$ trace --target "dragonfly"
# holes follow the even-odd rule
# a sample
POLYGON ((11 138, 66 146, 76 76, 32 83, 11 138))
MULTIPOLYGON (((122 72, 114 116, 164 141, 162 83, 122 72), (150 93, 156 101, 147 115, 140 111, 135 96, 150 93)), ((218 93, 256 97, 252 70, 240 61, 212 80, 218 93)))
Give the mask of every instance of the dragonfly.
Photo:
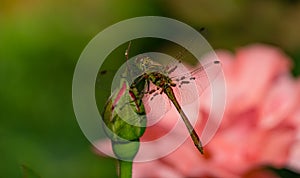
MULTIPOLYGON (((192 98, 185 99, 182 95, 183 101, 179 102, 179 100, 175 93, 175 90, 180 91, 179 93, 183 95, 189 91, 183 91, 187 88, 196 80, 200 85, 200 89, 199 94, 205 90, 208 87, 209 83, 205 70, 211 67, 220 65, 220 61, 216 60, 213 60, 192 70, 181 70, 182 63, 179 59, 167 65, 160 63, 148 56, 140 56, 135 59, 132 66, 128 64, 128 54, 130 47, 130 43, 125 53, 126 59, 126 68, 125 72, 127 76, 128 81, 128 90, 129 96, 128 101, 122 104, 118 109, 122 110, 126 104, 130 104, 134 108, 134 112, 140 115, 147 114, 145 110, 144 102, 152 102, 156 97, 164 95, 168 98, 176 109, 181 117, 187 129, 194 144, 200 153, 203 154, 204 152, 203 146, 199 137, 188 118, 186 114, 183 110, 181 104, 186 104, 192 98), (128 71, 132 71, 128 67, 135 68, 140 72, 133 75, 128 71)), ((113 107, 117 107, 118 103, 116 101, 113 107)))

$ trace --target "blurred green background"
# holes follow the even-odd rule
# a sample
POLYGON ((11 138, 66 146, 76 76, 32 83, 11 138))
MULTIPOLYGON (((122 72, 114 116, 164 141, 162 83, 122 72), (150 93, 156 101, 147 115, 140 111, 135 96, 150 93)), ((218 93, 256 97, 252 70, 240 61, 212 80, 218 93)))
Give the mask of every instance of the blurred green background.
MULTIPOLYGON (((299 75, 300 67, 300 2, 296 0, 271 0, 262 1, 256 0, 250 1, 240 0, 186 1, 175 0, 171 1, 146 0, 142 1, 136 0, 127 1, 105 0, 98 1, 90 0, 83 1, 75 0, 69 1, 47 0, 0 0, 0 7, 0 110, 1 123, 0 128, 0 152, 1 156, 0 169, 0 177, 22 177, 21 165, 25 165, 36 171, 39 175, 46 178, 116 177, 115 161, 111 159, 98 157, 91 151, 91 146, 80 130, 73 112, 71 93, 73 71, 80 54, 84 47, 96 34, 110 25, 131 17, 150 15, 155 15, 171 17, 186 23, 197 29, 205 28, 204 36, 215 49, 222 48, 233 50, 246 44, 261 42, 275 45, 284 50, 294 61, 295 66, 293 70, 294 75, 299 75)), ((124 60, 123 55, 119 60, 124 60)))

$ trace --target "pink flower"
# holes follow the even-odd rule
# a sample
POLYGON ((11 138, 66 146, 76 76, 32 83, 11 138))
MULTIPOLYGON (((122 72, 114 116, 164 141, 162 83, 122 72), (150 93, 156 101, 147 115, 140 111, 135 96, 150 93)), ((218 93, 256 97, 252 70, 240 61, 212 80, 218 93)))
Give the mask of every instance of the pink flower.
MULTIPOLYGON (((296 171, 300 172, 300 91, 300 81, 293 78, 289 73, 291 65, 288 57, 279 49, 265 45, 257 44, 238 49, 235 55, 227 51, 218 51, 217 53, 222 64, 226 80, 227 96, 226 108, 223 120, 220 128, 212 140, 204 147, 205 155, 201 155, 194 147, 190 138, 174 152, 164 158, 144 163, 134 163, 133 174, 134 177, 277 177, 273 173, 263 168, 266 164, 277 168, 288 167, 296 171)), ((200 114, 203 118, 207 115, 210 103, 204 94, 201 101, 205 105, 200 109, 200 114)), ((146 140, 161 131, 157 130, 153 127, 142 136, 146 140)), ((199 122, 195 130, 201 130, 201 125, 199 122)), ((169 124, 165 121, 159 124, 169 124)), ((158 128, 164 128, 164 125, 160 125, 158 128)), ((161 151, 158 147, 157 152, 161 151)))

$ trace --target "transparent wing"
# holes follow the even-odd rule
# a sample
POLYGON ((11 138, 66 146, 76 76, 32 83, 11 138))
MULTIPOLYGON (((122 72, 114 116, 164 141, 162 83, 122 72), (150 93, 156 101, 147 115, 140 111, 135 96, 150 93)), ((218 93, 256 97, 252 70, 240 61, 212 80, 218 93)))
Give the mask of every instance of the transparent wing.
POLYGON ((157 87, 153 85, 155 84, 150 83, 149 90, 150 91, 156 91, 153 93, 149 94, 145 94, 143 99, 143 103, 144 103, 147 115, 147 125, 150 126, 154 125, 155 124, 166 115, 164 114, 167 113, 171 108, 171 104, 167 96, 163 93, 161 93, 161 90, 157 90, 157 87))
POLYGON ((210 86, 212 81, 216 78, 219 72, 220 62, 218 61, 211 61, 205 64, 199 64, 196 68, 189 71, 189 72, 177 75, 171 76, 171 79, 175 81, 180 89, 181 87, 184 92, 184 90, 189 91, 190 85, 196 85, 198 89, 198 93, 201 95, 204 91, 204 90, 210 86))
MULTIPOLYGON (((176 98, 180 105, 184 106, 185 105, 190 104, 199 99, 200 95, 211 85, 211 83, 218 74, 220 63, 217 61, 211 61, 203 65, 199 65, 195 68, 191 70, 187 69, 181 62, 175 62, 167 66, 165 71, 176 85, 172 87, 174 93, 176 98)), ((171 105, 168 98, 158 90, 158 92, 156 92, 146 98, 147 102, 151 103, 153 110, 156 108, 162 113, 166 113, 171 107, 171 105)))

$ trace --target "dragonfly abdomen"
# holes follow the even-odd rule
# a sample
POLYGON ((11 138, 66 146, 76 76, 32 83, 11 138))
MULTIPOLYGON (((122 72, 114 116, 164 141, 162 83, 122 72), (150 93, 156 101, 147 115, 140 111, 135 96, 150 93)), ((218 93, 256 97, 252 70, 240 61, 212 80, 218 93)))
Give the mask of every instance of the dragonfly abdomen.
MULTIPOLYGON (((181 116, 186 126, 195 145, 198 150, 203 154, 203 148, 200 140, 198 136, 193 127, 189 121, 186 115, 183 111, 177 100, 173 91, 172 88, 176 86, 176 84, 167 76, 157 72, 153 72, 153 73, 148 74, 148 77, 151 82, 155 85, 161 88, 161 92, 159 94, 165 93, 169 99, 170 99, 181 116)), ((189 82, 185 81, 181 81, 181 83, 179 86, 179 88, 182 84, 186 84, 189 82)), ((181 80, 182 80, 186 79, 182 77, 181 80)))

